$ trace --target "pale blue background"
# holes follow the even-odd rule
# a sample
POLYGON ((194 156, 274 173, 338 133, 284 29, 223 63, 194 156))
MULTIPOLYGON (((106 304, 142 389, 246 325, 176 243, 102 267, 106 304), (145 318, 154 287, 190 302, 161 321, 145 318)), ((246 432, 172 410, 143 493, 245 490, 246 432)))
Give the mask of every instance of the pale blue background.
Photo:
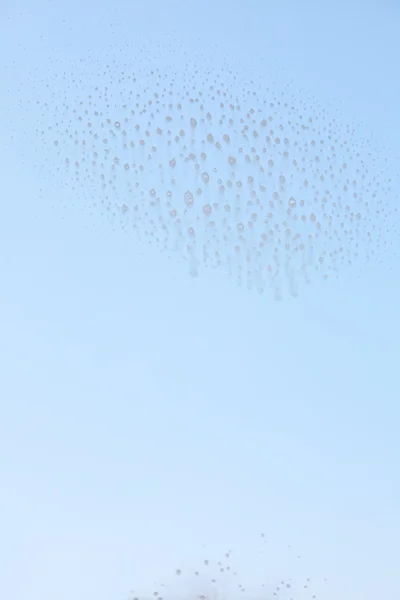
MULTIPOLYGON (((260 581, 268 581, 267 592, 290 574, 300 582, 311 576, 317 598, 351 600, 399 597, 400 469, 398 360, 399 356, 399 256, 386 256, 381 270, 368 273, 359 281, 313 285, 282 304, 220 281, 217 273, 190 280, 185 269, 100 221, 74 210, 52 209, 53 200, 43 187, 37 172, 26 160, 40 144, 32 134, 30 148, 21 132, 34 124, 24 123, 18 105, 18 87, 35 65, 46 70, 46 57, 55 49, 67 58, 107 41, 178 29, 184 33, 190 46, 198 36, 205 45, 217 42, 246 65, 259 68, 256 52, 273 56, 303 86, 324 98, 343 103, 342 110, 364 121, 364 127, 394 147, 390 159, 396 172, 400 130, 398 73, 400 11, 394 2, 244 2, 118 2, 119 15, 111 2, 40 2, 1 3, 0 170, 1 174, 0 255, 0 598, 37 600, 126 599, 133 588, 143 597, 157 590, 170 597, 209 593, 206 577, 196 586, 194 576, 175 578, 176 567, 189 574, 198 568, 204 558, 219 559, 228 549, 250 597, 260 597, 260 581)), ((219 595, 237 595, 228 580, 219 584, 219 595)), ((296 590, 293 598, 311 598, 296 590)))

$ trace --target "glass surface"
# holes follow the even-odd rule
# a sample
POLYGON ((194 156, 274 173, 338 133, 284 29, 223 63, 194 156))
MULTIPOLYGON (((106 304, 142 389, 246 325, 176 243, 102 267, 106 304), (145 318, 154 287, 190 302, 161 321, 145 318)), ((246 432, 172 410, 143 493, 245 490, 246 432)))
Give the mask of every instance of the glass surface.
POLYGON ((234 2, 40 2, 1 3, 0 56, 1 89, 0 348, 0 597, 7 598, 98 600, 211 598, 365 600, 398 596, 399 476, 399 231, 399 89, 397 81, 400 13, 393 2, 234 2))

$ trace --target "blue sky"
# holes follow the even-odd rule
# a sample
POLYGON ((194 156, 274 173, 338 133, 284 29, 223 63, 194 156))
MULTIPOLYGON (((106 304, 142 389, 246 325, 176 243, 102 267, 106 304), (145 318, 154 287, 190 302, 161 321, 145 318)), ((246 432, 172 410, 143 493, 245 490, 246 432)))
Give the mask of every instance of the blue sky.
MULTIPOLYGON (((218 596, 243 596, 231 576, 219 573, 215 561, 230 562, 249 598, 270 598, 277 583, 292 576, 292 597, 353 600, 395 596, 399 592, 396 557, 399 532, 399 423, 397 362, 400 328, 396 313, 400 301, 397 230, 390 231, 391 252, 382 254, 381 263, 361 270, 360 279, 348 274, 337 281, 317 281, 277 303, 268 294, 258 295, 224 279, 218 271, 203 269, 198 278, 190 278, 186 264, 176 261, 95 214, 90 216, 67 188, 55 188, 48 166, 58 156, 45 153, 36 130, 35 94, 52 95, 31 73, 50 73, 56 55, 66 66, 86 54, 106 53, 106 42, 125 48, 176 30, 190 53, 216 45, 246 72, 263 73, 267 59, 275 60, 296 88, 310 90, 322 103, 339 105, 344 118, 364 121, 359 131, 373 133, 379 160, 389 144, 394 186, 391 202, 397 202, 398 111, 399 91, 395 78, 400 14, 394 3, 296 4, 205 2, 201 5, 157 2, 132 8, 125 2, 54 3, 41 1, 33 9, 24 1, 1 12, 1 71, 7 90, 0 99, 1 114, 2 214, 0 222, 0 357, 0 456, 1 490, 0 595, 6 598, 127 599, 131 590, 144 599, 157 591, 166 598, 211 594, 211 577, 217 577, 218 596), (24 106, 30 89, 32 104, 28 111, 21 110, 21 93, 24 106)), ((277 598, 290 599, 288 589, 277 598)))

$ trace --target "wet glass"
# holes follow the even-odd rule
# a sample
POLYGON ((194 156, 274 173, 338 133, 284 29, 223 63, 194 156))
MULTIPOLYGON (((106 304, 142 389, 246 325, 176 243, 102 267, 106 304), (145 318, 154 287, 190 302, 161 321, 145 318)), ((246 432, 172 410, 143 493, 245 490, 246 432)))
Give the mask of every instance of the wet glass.
POLYGON ((43 1, 1 5, 1 85, 0 354, 0 417, 1 597, 167 600, 232 598, 294 600, 366 600, 398 594, 399 470, 397 359, 399 355, 399 130, 397 70, 399 11, 389 4, 300 4, 164 3, 60 2, 43 1))

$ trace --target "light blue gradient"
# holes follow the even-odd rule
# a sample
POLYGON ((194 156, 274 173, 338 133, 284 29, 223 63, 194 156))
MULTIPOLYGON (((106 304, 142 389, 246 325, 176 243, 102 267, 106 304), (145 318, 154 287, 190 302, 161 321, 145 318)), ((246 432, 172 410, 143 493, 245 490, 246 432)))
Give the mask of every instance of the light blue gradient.
POLYGON ((263 62, 273 58, 299 86, 311 90, 323 101, 339 104, 344 115, 363 121, 363 129, 392 147, 393 178, 396 182, 400 129, 398 71, 400 11, 391 2, 287 3, 249 2, 155 3, 57 2, 38 1, 33 8, 27 1, 1 8, 0 166, 2 174, 0 232, 0 598, 21 600, 126 600, 131 590, 144 599, 156 590, 166 598, 209 595, 211 586, 203 560, 217 561, 232 548, 230 560, 247 592, 243 594, 226 577, 217 583, 219 597, 270 598, 276 584, 290 576, 294 578, 293 600, 313 597, 299 588, 308 576, 318 600, 364 600, 399 597, 398 558, 400 474, 398 357, 400 334, 399 254, 385 255, 381 266, 367 269, 359 280, 317 283, 301 290, 300 297, 277 303, 267 295, 259 296, 220 279, 219 273, 203 271, 198 279, 189 278, 186 268, 78 207, 61 189, 56 197, 33 162, 42 158, 34 123, 25 123, 18 90, 41 86, 26 79, 36 68, 46 73, 46 62, 53 51, 67 61, 109 43, 134 46, 136 37, 161 36, 175 29, 191 49, 216 43, 245 69, 264 69, 263 62))

